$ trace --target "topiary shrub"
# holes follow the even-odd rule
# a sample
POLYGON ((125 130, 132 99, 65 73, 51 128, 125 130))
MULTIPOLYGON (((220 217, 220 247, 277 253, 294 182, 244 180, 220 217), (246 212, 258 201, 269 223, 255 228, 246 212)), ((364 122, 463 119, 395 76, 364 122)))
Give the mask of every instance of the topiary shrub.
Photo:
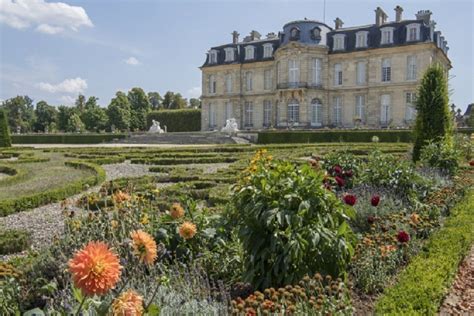
POLYGON ((0 148, 3 147, 11 147, 11 139, 7 120, 7 116, 5 112, 5 111, 0 110, 0 148))
POLYGON ((453 131, 452 116, 449 109, 448 102, 449 101, 447 79, 443 68, 439 65, 433 65, 428 68, 425 73, 418 88, 416 105, 417 113, 414 134, 415 138, 413 152, 413 161, 418 161, 420 157, 421 149, 428 142, 436 139, 440 137, 445 138, 452 135, 453 131))
POLYGON ((232 205, 227 212, 231 222, 237 229, 243 246, 244 280, 261 289, 271 286, 279 286, 296 283, 307 274, 313 274, 317 271, 337 275, 344 272, 353 250, 351 243, 352 232, 347 222, 354 214, 352 208, 343 205, 335 195, 322 186, 324 175, 307 165, 297 167, 289 162, 272 162, 271 156, 267 156, 264 151, 259 151, 238 183, 233 189, 232 205))
POLYGON ((22 230, 11 229, 13 230, 5 230, 0 232, 0 255, 4 255, 9 254, 21 252, 25 250, 30 246, 31 242, 31 236, 29 232, 22 230))

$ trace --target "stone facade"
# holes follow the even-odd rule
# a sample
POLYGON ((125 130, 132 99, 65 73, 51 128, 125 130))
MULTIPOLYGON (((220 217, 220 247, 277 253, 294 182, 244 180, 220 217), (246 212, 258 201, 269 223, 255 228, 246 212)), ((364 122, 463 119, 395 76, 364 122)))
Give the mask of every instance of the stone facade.
POLYGON ((376 24, 359 27, 342 28, 342 22, 338 17, 334 30, 321 22, 306 20, 287 23, 277 37, 272 32, 263 40, 255 30, 240 43, 237 32, 233 32, 233 43, 212 48, 202 68, 202 130, 218 130, 225 126, 226 119, 236 118, 240 129, 289 128, 320 128, 335 127, 350 128, 356 126, 375 128, 390 126, 407 127, 412 123, 415 115, 413 103, 418 83, 424 71, 431 63, 438 62, 448 71, 451 67, 447 54, 448 48, 444 39, 439 31, 434 31, 434 22, 430 20, 431 11, 419 11, 416 20, 403 20, 397 15, 397 22, 386 22, 386 14, 378 7, 376 24), (391 33, 383 40, 383 32, 388 29, 391 33), (390 43, 382 44, 388 37, 390 43))

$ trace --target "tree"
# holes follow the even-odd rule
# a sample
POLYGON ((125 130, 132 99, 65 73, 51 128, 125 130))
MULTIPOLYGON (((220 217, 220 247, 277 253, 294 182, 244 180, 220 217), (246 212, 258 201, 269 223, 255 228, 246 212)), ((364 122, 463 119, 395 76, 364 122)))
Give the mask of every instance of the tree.
POLYGON ((75 105, 79 113, 82 113, 84 111, 86 104, 86 100, 84 95, 80 94, 79 94, 75 102, 75 105))
POLYGON ((108 117, 105 109, 98 106, 93 107, 89 107, 81 114, 80 119, 84 124, 86 130, 91 131, 98 131, 106 129, 108 121, 108 117))
POLYGON ((35 111, 36 117, 35 127, 35 131, 40 131, 44 132, 48 129, 49 130, 51 124, 56 122, 58 113, 55 107, 48 104, 44 101, 41 101, 37 103, 35 111))
POLYGON ((58 107, 58 109, 57 128, 61 131, 68 131, 68 126, 70 117, 77 112, 76 108, 75 108, 62 105, 58 107))
POLYGON ((197 98, 192 98, 189 100, 189 104, 191 108, 201 108, 201 100, 197 98))
POLYGON ((80 117, 77 113, 75 113, 71 115, 68 121, 66 132, 80 132, 84 131, 85 127, 85 126, 80 117))
POLYGON ((11 139, 9 129, 6 112, 4 110, 0 110, 0 147, 11 147, 11 139))
POLYGON ((469 105, 471 108, 470 114, 466 122, 467 126, 473 128, 474 128, 474 103, 469 105))
POLYGON ((167 91, 165 95, 163 101, 163 108, 168 109, 181 109, 186 107, 187 105, 187 100, 182 97, 180 93, 176 93, 176 94, 170 91, 167 91))
POLYGON ((90 96, 92 97, 89 97, 85 104, 85 110, 92 108, 98 107, 99 105, 97 104, 98 98, 94 96, 90 96))
POLYGON ((109 120, 108 124, 110 128, 113 126, 118 129, 123 131, 125 130, 129 130, 130 126, 131 116, 130 102, 124 92, 118 91, 115 98, 112 99, 108 107, 107 112, 109 120))
POLYGON ((449 109, 448 102, 449 101, 447 79, 443 68, 439 65, 433 65, 428 68, 425 73, 418 88, 416 105, 417 113, 414 134, 415 138, 413 152, 413 161, 419 161, 421 148, 431 141, 436 141, 441 138, 450 141, 453 131, 453 119, 449 109))
POLYGON ((148 98, 151 104, 152 110, 158 110, 162 108, 163 107, 162 102, 163 102, 163 98, 161 96, 158 92, 149 92, 148 94, 148 98))
POLYGON ((0 106, 0 109, 5 109, 9 126, 11 131, 17 131, 18 126, 22 132, 28 132, 32 130, 34 124, 35 118, 33 100, 27 96, 17 96, 7 100, 0 106))
POLYGON ((134 130, 145 130, 147 126, 146 118, 148 113, 151 109, 151 105, 147 96, 143 89, 135 87, 130 90, 128 94, 128 99, 130 103, 131 113, 130 129, 134 130))

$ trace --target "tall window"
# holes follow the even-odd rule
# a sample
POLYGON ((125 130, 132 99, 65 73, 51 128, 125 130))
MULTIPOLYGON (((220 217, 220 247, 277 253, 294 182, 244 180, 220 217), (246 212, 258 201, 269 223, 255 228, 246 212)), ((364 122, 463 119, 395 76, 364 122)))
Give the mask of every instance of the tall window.
POLYGON ((381 44, 392 44, 393 42, 393 27, 384 27, 386 28, 381 28, 381 44))
POLYGON ((293 100, 290 101, 288 105, 288 122, 291 123, 298 123, 299 121, 299 105, 298 101, 293 99, 293 100))
POLYGON ((390 122, 391 116, 391 96, 387 94, 385 94, 381 96, 381 114, 380 116, 382 125, 386 125, 390 122))
POLYGON ((407 92, 406 95, 406 109, 405 118, 407 122, 411 122, 415 119, 416 115, 416 109, 415 105, 416 101, 416 93, 414 92, 407 92))
POLYGON ((225 51, 225 61, 228 62, 233 61, 234 59, 234 48, 226 48, 225 51))
POLYGON ((411 24, 407 25, 407 36, 406 40, 407 42, 412 41, 418 41, 420 38, 420 24, 416 23, 411 24))
POLYGON ((253 89, 253 77, 252 72, 249 71, 245 73, 246 85, 246 91, 252 91, 253 89))
POLYGON ((367 37, 368 31, 360 31, 356 33, 356 48, 362 48, 367 47, 367 37))
POLYGON ((337 34, 333 36, 333 42, 334 40, 333 46, 333 50, 344 50, 344 45, 345 35, 343 34, 337 34))
POLYGON ((246 46, 245 51, 245 60, 249 60, 254 59, 254 47, 252 46, 246 46))
POLYGON ((209 53, 209 62, 210 64, 214 64, 217 63, 217 51, 215 50, 211 50, 209 53))
POLYGON ((407 76, 407 80, 416 80, 417 78, 417 73, 416 56, 414 55, 412 55, 407 57, 407 73, 406 78, 407 76))
POLYGON ((267 127, 271 125, 272 109, 272 102, 269 100, 264 100, 264 103, 263 124, 266 128, 267 127))
POLYGON ((390 82, 391 80, 391 63, 390 59, 386 58, 387 59, 382 59, 382 82, 390 82))
POLYGON ((365 95, 358 95, 356 97, 355 114, 356 118, 360 119, 363 123, 365 120, 365 103, 366 103, 365 99, 365 95))
POLYGON ((313 99, 311 103, 311 126, 322 126, 322 117, 323 113, 321 101, 318 99, 313 99))
POLYGON ((216 108, 214 104, 210 103, 209 106, 209 127, 212 128, 216 127, 216 108))
POLYGON ((319 58, 313 58, 312 61, 312 83, 316 86, 318 86, 322 85, 322 60, 319 58))
POLYGON ((338 63, 334 65, 334 85, 336 86, 338 86, 342 85, 343 80, 342 65, 339 63, 338 63))
POLYGON ((341 96, 337 96, 333 98, 333 122, 336 126, 340 126, 342 123, 342 98, 341 96))
POLYGON ((264 89, 267 90, 271 90, 272 86, 272 71, 269 69, 268 69, 264 71, 264 89))
POLYGON ((245 110, 244 117, 244 122, 245 126, 249 127, 253 126, 253 103, 248 101, 244 103, 246 104, 245 105, 244 112, 245 110))
POLYGON ((289 65, 289 81, 290 85, 297 85, 299 81, 299 69, 297 60, 293 59, 291 59, 288 61, 289 65))
POLYGON ((232 76, 231 74, 227 74, 225 77, 225 87, 226 93, 231 93, 233 89, 232 88, 232 76))
POLYGON ((264 49, 264 56, 262 57, 267 58, 268 58, 272 57, 273 51, 273 45, 269 43, 263 45, 264 49))
POLYGON ((359 61, 358 63, 357 61, 356 72, 356 81, 357 85, 362 85, 366 84, 366 62, 364 61, 359 61))
POLYGON ((227 120, 233 117, 232 104, 232 100, 231 102, 230 100, 225 102, 225 118, 224 123, 226 123, 226 119, 227 120))
POLYGON ((217 84, 215 75, 210 75, 208 81, 209 86, 208 88, 208 92, 211 94, 215 94, 216 92, 216 86, 217 84))

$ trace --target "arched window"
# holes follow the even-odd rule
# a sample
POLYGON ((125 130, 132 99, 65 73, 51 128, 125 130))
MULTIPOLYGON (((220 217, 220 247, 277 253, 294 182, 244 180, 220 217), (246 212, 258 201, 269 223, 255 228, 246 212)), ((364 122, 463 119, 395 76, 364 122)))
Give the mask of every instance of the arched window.
POLYGON ((312 100, 311 105, 311 112, 310 110, 311 118, 311 126, 315 126, 319 127, 322 126, 322 117, 323 113, 322 104, 320 100, 316 98, 312 100))
POLYGON ((321 29, 318 27, 314 27, 311 31, 311 37, 313 40, 317 40, 321 39, 321 29))
POLYGON ((216 92, 216 79, 215 75, 210 75, 209 78, 209 83, 208 92, 211 94, 215 94, 216 92))
POLYGON ((298 40, 300 35, 300 31, 297 27, 293 27, 290 31, 290 40, 298 40))
POLYGON ((292 99, 288 104, 288 123, 299 123, 299 103, 296 99, 292 99))
POLYGON ((254 59, 254 46, 253 46, 249 45, 251 46, 246 46, 245 51, 245 60, 249 60, 254 59))

